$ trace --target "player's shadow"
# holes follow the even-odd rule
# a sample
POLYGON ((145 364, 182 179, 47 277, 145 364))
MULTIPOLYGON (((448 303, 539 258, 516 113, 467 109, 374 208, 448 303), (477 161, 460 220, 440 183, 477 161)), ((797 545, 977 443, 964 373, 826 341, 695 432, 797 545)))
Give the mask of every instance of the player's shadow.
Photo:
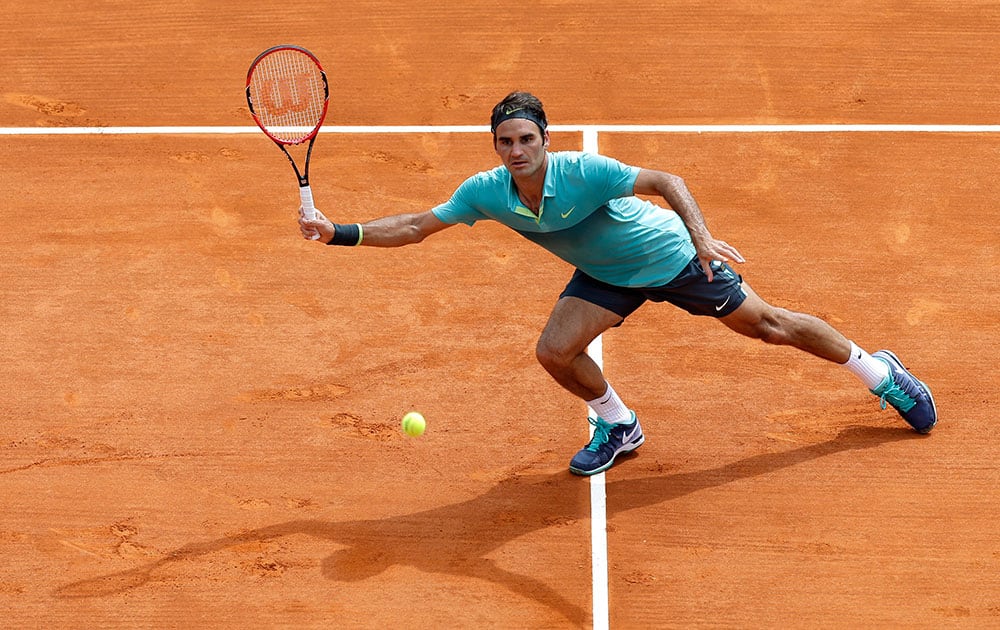
MULTIPOLYGON (((497 565, 488 556, 507 543, 532 532, 589 517, 589 486, 567 472, 544 474, 524 474, 504 480, 484 494, 467 501, 384 519, 333 522, 307 519, 289 521, 214 540, 189 544, 167 553, 163 558, 130 570, 70 583, 58 589, 56 595, 66 598, 99 597, 139 588, 155 577, 156 570, 244 544, 303 534, 343 547, 322 560, 322 575, 337 581, 359 581, 378 574, 395 565, 411 567, 425 572, 482 579, 555 610, 576 626, 587 624, 590 613, 547 582, 532 576, 514 573, 497 565)), ((758 455, 702 471, 628 479, 607 483, 609 519, 620 513, 666 502, 698 491, 773 472, 833 454, 915 437, 907 428, 856 428, 843 429, 834 439, 789 450, 758 455)))

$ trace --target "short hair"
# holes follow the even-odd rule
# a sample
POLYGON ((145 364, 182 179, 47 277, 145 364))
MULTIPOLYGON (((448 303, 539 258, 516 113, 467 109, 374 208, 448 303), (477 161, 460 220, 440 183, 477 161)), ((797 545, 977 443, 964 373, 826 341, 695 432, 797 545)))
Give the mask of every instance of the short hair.
POLYGON ((514 118, 519 118, 529 120, 535 123, 540 129, 544 133, 548 125, 546 115, 541 101, 533 95, 527 92, 516 91, 509 94, 494 107, 491 116, 491 132, 495 135, 496 129, 502 122, 514 118))

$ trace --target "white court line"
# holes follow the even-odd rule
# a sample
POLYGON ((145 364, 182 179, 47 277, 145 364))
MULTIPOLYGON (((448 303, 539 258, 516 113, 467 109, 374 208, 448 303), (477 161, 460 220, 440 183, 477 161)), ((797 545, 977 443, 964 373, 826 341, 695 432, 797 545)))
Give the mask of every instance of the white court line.
MULTIPOLYGON (((609 569, 607 537, 607 518, 605 473, 590 476, 592 563, 592 613, 594 630, 608 630, 610 622, 609 591, 609 569)), ((599 150, 598 131, 594 129, 585 129, 583 135, 583 151, 597 154, 599 150)), ((602 336, 598 336, 587 348, 587 354, 603 369, 603 345, 602 336)), ((588 407, 588 417, 593 418, 597 415, 588 407)), ((594 427, 590 425, 590 436, 593 437, 594 427)))
MULTIPOLYGON (((595 133, 1000 133, 1000 125, 970 125, 952 124, 930 125, 904 124, 839 124, 725 125, 550 125, 550 131, 595 133)), ((261 131, 255 126, 175 126, 93 127, 0 127, 0 135, 12 136, 59 135, 172 135, 195 134, 252 134, 261 131)), ((345 126, 329 125, 321 128, 320 133, 366 134, 419 133, 489 133, 489 127, 473 125, 363 126, 345 126)))
MULTIPOLYGON (((608 630, 610 619, 609 590, 609 559, 607 537, 607 517, 605 472, 590 476, 592 573, 592 613, 594 630, 608 630)), ((603 369, 603 345, 602 336, 598 336, 587 348, 587 354, 603 369)), ((588 418, 596 418, 595 412, 588 406, 588 418)), ((590 425, 590 436, 593 437, 594 427, 590 425)))

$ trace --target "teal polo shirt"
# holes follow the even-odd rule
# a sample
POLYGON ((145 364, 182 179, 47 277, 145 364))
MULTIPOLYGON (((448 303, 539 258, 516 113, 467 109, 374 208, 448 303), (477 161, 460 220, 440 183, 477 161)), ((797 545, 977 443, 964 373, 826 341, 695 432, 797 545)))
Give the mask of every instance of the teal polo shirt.
POLYGON ((503 166, 474 175, 461 184, 449 201, 431 210, 441 222, 473 224, 484 219, 499 221, 592 277, 609 284, 625 287, 656 287, 669 283, 696 254, 685 225, 677 213, 633 196, 634 185, 640 169, 601 155, 578 152, 549 152, 543 191, 543 199, 538 217, 521 203, 509 171, 503 166))

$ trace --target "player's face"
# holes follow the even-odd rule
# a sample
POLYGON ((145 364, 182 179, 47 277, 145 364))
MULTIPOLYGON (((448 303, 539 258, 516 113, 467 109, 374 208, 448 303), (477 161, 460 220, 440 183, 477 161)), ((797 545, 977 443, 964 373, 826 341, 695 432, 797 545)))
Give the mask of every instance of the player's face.
POLYGON ((547 132, 542 132, 534 122, 523 119, 510 119, 501 123, 496 130, 495 150, 512 175, 517 178, 530 177, 538 173, 545 164, 548 136, 547 132))

